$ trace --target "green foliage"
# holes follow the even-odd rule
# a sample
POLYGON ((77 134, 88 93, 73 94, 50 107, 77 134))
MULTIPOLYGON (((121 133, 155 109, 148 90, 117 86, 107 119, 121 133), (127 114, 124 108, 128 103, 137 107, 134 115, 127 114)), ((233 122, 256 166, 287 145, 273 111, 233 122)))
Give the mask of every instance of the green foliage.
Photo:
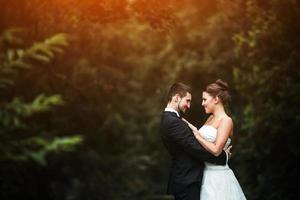
POLYGON ((5 104, 2 109, 2 123, 1 125, 6 128, 12 127, 19 128, 24 128, 26 127, 26 123, 22 122, 23 117, 24 118, 29 117, 36 113, 43 112, 51 110, 52 107, 56 105, 62 105, 63 102, 61 96, 58 95, 46 96, 43 94, 41 94, 35 98, 32 102, 28 103, 27 103, 23 101, 18 97, 14 97, 12 101, 5 104))
POLYGON ((26 59, 26 58, 35 60, 36 61, 43 63, 48 63, 53 59, 55 55, 54 53, 63 53, 62 47, 64 47, 68 45, 68 43, 66 39, 67 38, 65 34, 57 34, 47 39, 42 43, 36 43, 30 48, 25 51, 24 50, 24 54, 21 54, 21 59, 26 59))
POLYGON ((236 46, 235 50, 240 64, 234 68, 234 78, 238 92, 243 97, 245 104, 245 109, 241 120, 242 126, 241 132, 245 135, 239 142, 243 149, 240 156, 240 164, 249 175, 244 175, 247 179, 249 190, 249 194, 253 193, 253 199, 290 199, 297 198, 298 194, 294 192, 297 187, 297 178, 300 174, 292 169, 300 167, 296 161, 300 152, 294 149, 295 141, 299 140, 296 127, 300 125, 298 120, 300 111, 296 102, 299 102, 299 96, 296 91, 300 91, 299 82, 300 74, 297 65, 299 58, 299 51, 295 46, 299 45, 299 40, 291 35, 292 34, 290 27, 299 28, 298 24, 287 24, 288 20, 291 23, 293 18, 299 18, 299 4, 292 1, 287 2, 273 1, 269 2, 267 7, 262 7, 254 1, 247 1, 246 17, 249 27, 234 35, 234 39, 236 46), (250 160, 254 163, 252 165, 242 160, 250 160), (289 12, 289 15, 282 16, 283 13, 289 12), (268 187, 271 183, 273 187, 268 187))
POLYGON ((70 137, 56 137, 54 138, 50 141, 45 139, 41 137, 32 137, 24 141, 24 144, 29 147, 34 147, 39 149, 37 150, 25 149, 23 150, 27 157, 31 158, 33 160, 39 164, 45 166, 47 163, 46 158, 47 154, 55 152, 55 153, 66 152, 74 151, 76 145, 82 142, 82 140, 81 136, 72 136, 70 137))
MULTIPOLYGON (((6 101, 3 99, 1 103, 0 122, 1 130, 0 134, 1 140, 0 155, 1 161, 8 160, 22 161, 33 160, 42 165, 46 165, 46 158, 47 154, 57 151, 69 151, 73 149, 75 145, 79 144, 81 140, 80 136, 66 137, 62 138, 56 137, 52 139, 44 137, 42 134, 32 133, 33 130, 28 123, 28 118, 32 117, 36 114, 52 110, 54 106, 62 105, 63 101, 60 95, 50 95, 40 94, 31 101, 25 102, 20 96, 14 95, 11 100, 6 101)), ((27 49, 13 48, 13 45, 19 45, 23 42, 15 35, 20 32, 20 29, 5 30, 0 40, 1 44, 0 77, 1 86, 9 90, 14 84, 14 79, 25 69, 30 69, 35 62, 48 62, 53 59, 56 53, 62 53, 62 47, 67 45, 66 35, 62 34, 58 34, 45 40, 44 42, 36 43, 27 49)))
POLYGON ((27 69, 31 68, 32 64, 35 62, 45 63, 49 63, 51 59, 53 59, 56 53, 62 53, 62 47, 68 46, 67 37, 65 34, 57 34, 47 39, 43 42, 33 44, 32 46, 26 49, 16 48, 12 45, 22 45, 22 40, 18 38, 17 34, 23 33, 21 29, 9 29, 5 31, 0 39, 1 55, 1 60, 0 83, 0 87, 4 87, 14 84, 14 79, 18 72, 23 69, 27 69))
POLYGON ((299 153, 297 128, 300 120, 298 104, 299 100, 299 42, 298 35, 299 3, 293 0, 283 1, 238 0, 226 1, 191 0, 187 1, 128 0, 106 1, 94 0, 78 1, 56 0, 52 1, 26 0, 12 1, 2 3, 0 16, 3 21, 0 26, 4 30, 0 40, 0 82, 2 97, 0 107, 0 132, 1 178, 0 190, 5 192, 0 195, 1 199, 125 199, 171 199, 165 195, 168 173, 168 156, 160 140, 158 128, 161 114, 166 102, 164 98, 167 87, 175 81, 181 81, 189 84, 194 88, 192 109, 187 117, 199 127, 206 118, 201 109, 200 99, 203 86, 221 77, 229 83, 233 99, 230 110, 235 123, 234 156, 230 163, 248 199, 295 199, 299 190, 297 182, 299 153), (6 29, 13 26, 23 27, 26 29, 6 29), (43 38, 49 38, 41 42, 35 43, 43 38), (18 7, 18 13, 11 12, 18 7), (74 149, 81 143, 80 148, 74 149))

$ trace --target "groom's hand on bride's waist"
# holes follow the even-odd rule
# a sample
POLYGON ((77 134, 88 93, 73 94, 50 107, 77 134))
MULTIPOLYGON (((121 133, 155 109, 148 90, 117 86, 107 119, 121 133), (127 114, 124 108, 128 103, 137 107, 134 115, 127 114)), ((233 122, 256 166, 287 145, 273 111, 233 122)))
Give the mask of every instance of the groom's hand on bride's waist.
POLYGON ((232 145, 231 145, 224 151, 227 153, 228 157, 228 159, 230 159, 232 155, 231 151, 232 145))

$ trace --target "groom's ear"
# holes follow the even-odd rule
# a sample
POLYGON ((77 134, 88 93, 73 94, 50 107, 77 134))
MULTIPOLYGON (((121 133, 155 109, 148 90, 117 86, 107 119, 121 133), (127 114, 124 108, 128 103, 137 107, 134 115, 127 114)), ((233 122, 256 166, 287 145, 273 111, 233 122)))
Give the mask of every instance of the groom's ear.
POLYGON ((174 97, 174 102, 176 102, 177 104, 178 100, 179 95, 177 93, 174 97))
POLYGON ((174 98, 174 102, 177 103, 181 97, 180 96, 179 94, 176 94, 172 97, 174 98))

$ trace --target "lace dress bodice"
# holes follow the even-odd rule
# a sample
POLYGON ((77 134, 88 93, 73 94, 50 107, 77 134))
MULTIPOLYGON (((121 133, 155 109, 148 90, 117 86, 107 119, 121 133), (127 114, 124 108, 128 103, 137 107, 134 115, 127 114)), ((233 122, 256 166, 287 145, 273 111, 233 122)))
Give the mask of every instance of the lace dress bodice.
MULTIPOLYGON (((210 125, 203 125, 199 130, 200 133, 203 138, 208 141, 214 143, 216 141, 217 135, 217 129, 214 127, 210 125)), ((229 137, 224 147, 224 150, 227 149, 231 142, 231 140, 229 137)))
MULTIPOLYGON (((199 130, 200 133, 203 138, 208 141, 214 143, 216 141, 217 135, 217 129, 214 127, 210 125, 203 125, 199 130)), ((222 169, 220 170, 229 169, 228 165, 226 164, 225 166, 221 165, 217 165, 206 162, 205 161, 205 165, 207 169, 213 169, 215 170, 222 169)), ((231 141, 231 140, 229 137, 224 147, 224 151, 230 145, 231 141)))

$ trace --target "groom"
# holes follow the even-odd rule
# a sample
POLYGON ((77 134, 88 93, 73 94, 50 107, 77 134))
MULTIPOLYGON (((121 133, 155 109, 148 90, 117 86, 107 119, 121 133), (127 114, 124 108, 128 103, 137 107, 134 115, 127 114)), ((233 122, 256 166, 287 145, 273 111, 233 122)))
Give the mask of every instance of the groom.
MULTIPOLYGON (((190 87, 182 83, 175 83, 170 87, 168 94, 168 103, 161 118, 160 131, 163 142, 171 157, 172 161, 168 184, 167 193, 175 196, 175 200, 200 200, 200 192, 204 166, 204 161, 220 165, 225 165, 227 161, 227 156, 224 150, 218 157, 216 157, 206 151, 198 142, 186 123, 181 119, 181 115, 185 113, 189 109, 192 98, 190 87)), ((230 154, 229 150, 227 153, 230 154)))

